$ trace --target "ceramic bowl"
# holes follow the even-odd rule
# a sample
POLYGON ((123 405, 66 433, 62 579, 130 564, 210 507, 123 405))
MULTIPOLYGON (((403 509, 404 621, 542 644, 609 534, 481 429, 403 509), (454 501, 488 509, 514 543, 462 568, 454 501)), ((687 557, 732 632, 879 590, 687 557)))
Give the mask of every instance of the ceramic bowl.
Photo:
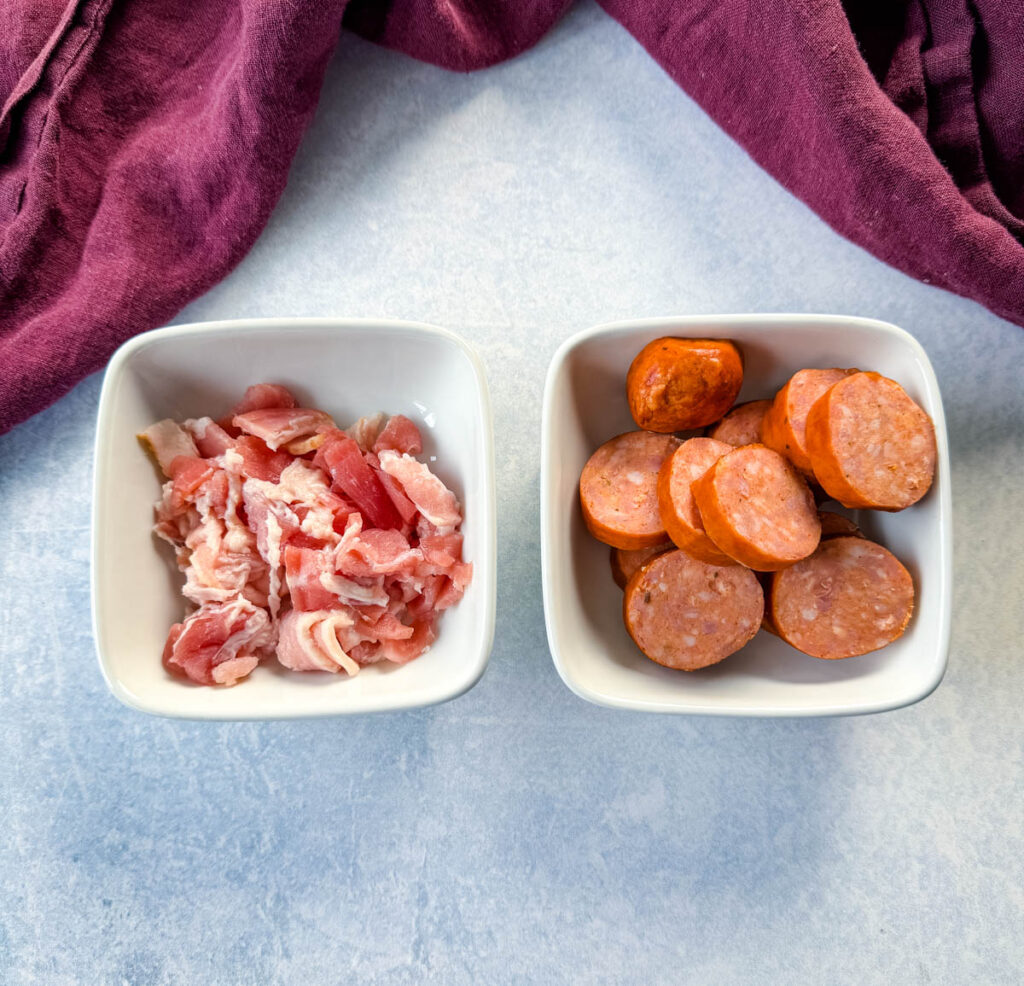
POLYGON ((644 711, 749 716, 819 716, 879 712, 909 705, 927 696, 940 683, 947 663, 952 591, 952 528, 949 457, 945 421, 937 380, 925 351, 911 335, 896 326, 866 318, 818 315, 746 315, 647 319, 600 326, 574 335, 555 353, 547 375, 543 409, 541 485, 542 567, 544 606, 550 650, 561 679, 578 695, 597 704, 644 711), (731 338, 742 350, 746 369, 740 401, 770 397, 798 368, 840 366, 874 370, 894 379, 932 416, 939 455, 934 485, 921 501, 903 512, 846 511, 870 538, 887 546, 909 569, 917 589, 915 613, 905 635, 886 648, 862 657, 823 662, 803 654, 763 631, 741 651, 709 669, 690 673, 665 669, 641 655, 623 626, 621 593, 609 572, 609 548, 588 536, 577 499, 579 474, 591 453, 608 438, 635 428, 625 398, 625 375, 633 357, 648 341, 665 336, 731 338))
POLYGON ((167 716, 221 719, 269 719, 386 711, 424 706, 450 699, 474 686, 487 664, 493 636, 496 580, 493 439, 489 399, 482 364, 468 345, 450 331, 416 323, 325 319, 262 319, 175 326, 140 335, 124 345, 112 358, 103 383, 97 423, 92 530, 92 605, 94 632, 101 669, 114 696, 136 709, 167 716), (327 410, 340 424, 377 411, 405 414, 419 425, 431 466, 458 496, 464 508, 464 557, 475 565, 473 581, 462 601, 442 616, 437 642, 422 657, 402 667, 385 664, 368 667, 355 677, 288 671, 270 661, 233 688, 197 687, 168 674, 160 660, 168 628, 184 616, 181 579, 168 549, 151 534, 153 510, 162 479, 135 436, 156 419, 222 415, 252 382, 276 381, 290 387, 302 403, 327 410))

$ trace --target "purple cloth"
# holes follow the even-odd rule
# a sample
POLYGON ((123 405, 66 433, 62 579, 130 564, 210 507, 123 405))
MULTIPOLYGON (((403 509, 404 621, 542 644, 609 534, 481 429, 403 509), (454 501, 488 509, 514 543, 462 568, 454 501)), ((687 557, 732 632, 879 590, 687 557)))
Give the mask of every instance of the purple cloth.
MULTIPOLYGON (((0 14, 0 433, 49 404, 87 374, 101 368, 117 346, 136 332, 161 324, 230 271, 257 238, 285 184, 290 163, 311 116, 341 23, 375 41, 448 68, 468 71, 514 56, 536 42, 562 14, 570 0, 353 0, 318 0, 6 0, 0 14)), ((1024 325, 1024 7, 998 0, 730 0, 601 0, 602 4, 753 158, 843 234, 902 271, 976 300, 1008 319, 1024 325)))

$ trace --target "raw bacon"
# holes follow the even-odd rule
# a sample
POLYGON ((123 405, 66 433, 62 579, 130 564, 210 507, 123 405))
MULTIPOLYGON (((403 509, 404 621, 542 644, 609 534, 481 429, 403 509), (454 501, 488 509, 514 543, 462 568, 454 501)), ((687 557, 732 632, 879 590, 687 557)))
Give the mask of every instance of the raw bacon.
POLYGON ((232 424, 243 432, 261 439, 273 451, 288 443, 334 428, 334 421, 325 413, 316 409, 296 408, 267 408, 233 416, 232 424))
POLYGON ((170 629, 163 658, 166 668, 199 684, 233 686, 272 654, 289 670, 357 673, 361 667, 382 661, 403 664, 421 655, 435 639, 440 613, 460 600, 472 578, 472 565, 462 560, 461 508, 453 493, 415 455, 423 450, 417 425, 402 415, 362 418, 344 432, 323 411, 298 407, 291 393, 277 384, 252 386, 228 418, 157 422, 140 436, 168 477, 156 508, 155 534, 172 545, 185 581, 186 617, 170 629))
POLYGON ((335 430, 328 433, 313 462, 325 469, 331 477, 333 488, 353 501, 371 526, 382 528, 398 528, 402 526, 402 519, 391 499, 354 439, 340 431, 335 430))
POLYGON ((385 449, 411 455, 419 455, 423 450, 422 437, 416 425, 408 418, 403 415, 396 415, 389 418, 385 426, 373 444, 373 451, 378 453, 385 449))
POLYGON ((277 408, 297 408, 297 401, 288 389, 278 384, 261 383, 248 387, 241 401, 232 408, 230 415, 232 417, 258 410, 277 408))

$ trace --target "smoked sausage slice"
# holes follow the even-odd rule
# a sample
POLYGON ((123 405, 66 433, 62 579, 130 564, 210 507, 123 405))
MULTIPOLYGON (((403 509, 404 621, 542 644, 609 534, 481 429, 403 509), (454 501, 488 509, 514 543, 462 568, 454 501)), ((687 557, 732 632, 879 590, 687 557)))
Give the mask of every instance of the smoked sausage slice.
POLYGON ((718 548, 705 531, 691 488, 693 481, 699 478, 720 458, 732 449, 728 444, 709 438, 698 437, 687 440, 663 462, 658 479, 658 500, 662 521, 668 535, 676 546, 685 550, 695 557, 710 564, 725 565, 734 563, 732 559, 718 548))
POLYGON ((812 474, 812 465, 806 449, 805 433, 807 416, 815 401, 833 385, 844 377, 858 371, 851 369, 800 369, 777 393, 762 423, 762 443, 789 459, 802 473, 812 474))
POLYGON ((634 550, 625 550, 617 548, 610 548, 610 563, 614 580, 619 587, 624 589, 629 580, 636 571, 652 558, 672 548, 670 543, 656 546, 634 550))
POLYGON ((735 345, 727 340, 687 339, 665 337, 651 342, 636 355, 627 373, 627 396, 631 413, 638 426, 647 430, 664 433, 700 428, 718 420, 733 404, 742 386, 743 374, 741 357, 735 345))
POLYGON ((610 546, 630 550, 653 546, 667 542, 668 538, 659 513, 657 494, 658 473, 664 459, 678 447, 679 440, 671 436, 639 431, 620 435, 603 444, 589 459, 582 472, 579 485, 580 499, 586 526, 594 537, 610 546))
POLYGON ((859 372, 836 383, 816 401, 807 417, 807 449, 817 480, 831 497, 848 508, 866 508, 897 511, 916 503, 930 488, 934 474, 937 451, 933 424, 925 411, 910 398, 899 384, 875 372, 859 372))
POLYGON ((692 671, 717 663, 743 647, 755 634, 760 625, 764 608, 763 592, 753 571, 734 565, 725 567, 709 565, 679 549, 662 554, 637 571, 626 586, 623 604, 624 622, 629 633, 640 649, 650 660, 670 668, 692 671))
POLYGON ((692 487, 705 530, 717 547, 730 557, 748 567, 761 571, 777 571, 812 553, 819 542, 821 529, 813 497, 807 483, 784 457, 762 445, 750 445, 734 449, 718 460, 692 487))
POLYGON ((758 400, 737 405, 725 415, 723 419, 709 429, 707 437, 726 443, 735 447, 763 442, 762 431, 763 418, 772 405, 771 400, 758 400))
POLYGON ((862 537, 835 537, 824 541, 811 556, 772 576, 770 599, 771 622, 777 635, 799 650, 819 659, 839 659, 862 655, 888 645, 902 634, 910 619, 914 603, 914 586, 908 571, 887 549, 862 537))

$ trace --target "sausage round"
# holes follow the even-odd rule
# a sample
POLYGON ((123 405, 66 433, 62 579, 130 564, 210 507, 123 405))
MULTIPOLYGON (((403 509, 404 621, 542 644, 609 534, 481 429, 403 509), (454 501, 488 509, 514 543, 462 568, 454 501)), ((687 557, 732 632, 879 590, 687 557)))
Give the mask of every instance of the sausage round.
POLYGON ((735 447, 750 444, 762 443, 762 422, 765 415, 772 405, 771 400, 758 400, 737 405, 725 415, 723 419, 709 429, 708 437, 735 447))
POLYGON ((741 357, 735 345, 725 340, 665 338, 652 341, 636 355, 627 373, 627 397, 631 413, 638 426, 647 430, 666 433, 704 427, 718 420, 733 404, 742 386, 743 374, 741 357))
POLYGON ((927 413, 909 397, 899 384, 875 372, 859 372, 836 383, 816 401, 807 417, 807 449, 817 480, 831 497, 846 507, 899 511, 915 503, 929 490, 933 480, 937 453, 934 427, 927 413))
POLYGON ((813 497, 807 483, 784 457, 762 445, 751 445, 734 449, 720 458, 692 487, 705 530, 717 547, 733 559, 750 568, 762 571, 779 570, 811 554, 819 542, 821 530, 813 497))
POLYGON ((665 543, 668 539, 658 508, 657 491, 658 473, 664 459, 678 447, 679 441, 675 437, 640 431, 623 434, 603 444, 589 459, 582 472, 579 485, 581 506, 587 528, 595 538, 613 547, 631 550, 665 543))
POLYGON ((710 564, 725 565, 734 563, 732 559, 718 548, 705 531, 691 488, 693 481, 701 477, 718 459, 731 450, 731 446, 713 439, 697 437, 687 440, 663 462, 658 479, 658 500, 662 522, 669 537, 676 546, 685 550, 695 557, 710 564))
POLYGON ((901 636, 911 617, 914 604, 914 584, 905 567, 884 547, 861 537, 837 537, 825 540, 811 556, 773 575, 770 596, 771 620, 778 635, 798 650, 820 659, 839 659, 862 655, 885 646, 901 636))
POLYGON ((633 550, 625 550, 617 548, 610 548, 610 562, 613 578, 616 583, 620 588, 624 589, 632 575, 648 561, 652 558, 670 549, 672 545, 664 544, 651 547, 633 550))
POLYGON ((762 422, 762 440, 764 444, 787 458, 802 472, 808 475, 812 473, 811 461, 806 448, 806 426, 807 416, 814 403, 832 386, 844 377, 858 371, 851 369, 800 369, 777 393, 762 422))
POLYGON ((757 633, 764 611, 763 592, 753 572, 735 565, 726 567, 709 565, 679 549, 658 556, 635 573, 626 586, 623 604, 624 623, 635 643, 649 659, 670 668, 692 671, 717 663, 743 647, 757 633))

